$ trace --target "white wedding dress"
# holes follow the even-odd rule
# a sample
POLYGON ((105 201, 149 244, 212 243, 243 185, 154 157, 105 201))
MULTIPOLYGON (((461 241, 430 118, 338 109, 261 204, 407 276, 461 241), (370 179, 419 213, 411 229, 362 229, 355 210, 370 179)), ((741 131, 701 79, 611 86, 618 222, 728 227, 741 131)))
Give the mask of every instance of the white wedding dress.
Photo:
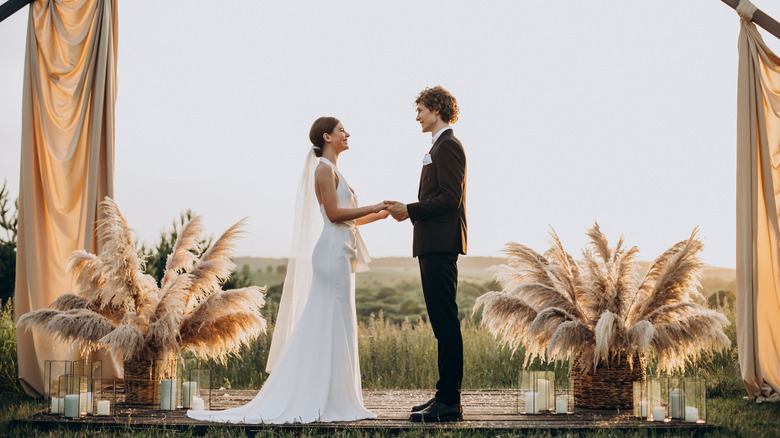
MULTIPOLYGON (((308 299, 297 322, 262 388, 252 401, 243 406, 221 411, 200 411, 190 410, 186 413, 190 418, 206 421, 253 424, 264 423, 275 424, 346 421, 375 418, 374 414, 363 406, 362 389, 357 346, 357 324, 355 304, 355 268, 357 264, 367 261, 368 257, 354 221, 331 223, 320 205, 324 226, 313 251, 312 260, 313 275, 308 299)), ((357 207, 356 197, 341 174, 326 158, 320 158, 320 162, 331 166, 338 177, 337 194, 339 207, 357 207)))

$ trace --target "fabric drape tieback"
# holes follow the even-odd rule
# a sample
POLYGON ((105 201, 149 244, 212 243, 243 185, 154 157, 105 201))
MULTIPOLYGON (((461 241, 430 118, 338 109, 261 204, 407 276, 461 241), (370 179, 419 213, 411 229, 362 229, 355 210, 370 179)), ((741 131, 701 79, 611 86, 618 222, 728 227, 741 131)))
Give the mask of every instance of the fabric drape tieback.
POLYGON ((744 20, 750 22, 752 19, 754 14, 757 9, 757 7, 748 0, 741 0, 736 8, 736 11, 743 21, 744 20))

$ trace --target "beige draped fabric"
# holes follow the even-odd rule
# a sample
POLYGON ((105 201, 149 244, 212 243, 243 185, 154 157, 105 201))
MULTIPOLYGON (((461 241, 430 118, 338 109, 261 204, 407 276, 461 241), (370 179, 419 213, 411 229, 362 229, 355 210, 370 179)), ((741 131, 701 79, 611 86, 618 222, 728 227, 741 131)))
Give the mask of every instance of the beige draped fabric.
MULTIPOLYGON (((97 205, 105 196, 113 196, 114 138, 114 115, 116 90, 117 17, 115 0, 37 0, 30 5, 24 77, 21 158, 15 302, 16 319, 27 312, 48 307, 59 295, 72 290, 72 281, 65 269, 66 259, 73 250, 81 249, 96 252, 95 224, 98 212, 97 205)), ((36 396, 44 393, 43 364, 46 359, 75 359, 74 351, 35 331, 17 332, 19 377, 23 387, 28 394, 36 396)), ((104 376, 117 376, 119 368, 110 356, 102 354, 104 376)))
POLYGON ((750 18, 755 8, 744 1, 737 10, 742 17, 739 44, 737 149, 737 330, 739 359, 743 380, 750 396, 774 400, 780 398, 780 229, 778 214, 780 203, 780 59, 768 49, 750 18))

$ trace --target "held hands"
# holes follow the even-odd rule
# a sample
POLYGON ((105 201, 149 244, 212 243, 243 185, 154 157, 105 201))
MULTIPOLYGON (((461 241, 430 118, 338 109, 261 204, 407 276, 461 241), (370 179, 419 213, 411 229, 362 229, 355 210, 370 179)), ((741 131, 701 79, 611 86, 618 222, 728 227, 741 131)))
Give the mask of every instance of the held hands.
POLYGON ((407 209, 406 204, 400 202, 394 201, 385 201, 388 205, 387 209, 392 216, 399 222, 403 221, 409 218, 407 209))
POLYGON ((387 201, 383 201, 372 206, 373 208, 373 214, 375 214, 377 219, 384 219, 388 217, 391 213, 386 209, 392 204, 387 201))

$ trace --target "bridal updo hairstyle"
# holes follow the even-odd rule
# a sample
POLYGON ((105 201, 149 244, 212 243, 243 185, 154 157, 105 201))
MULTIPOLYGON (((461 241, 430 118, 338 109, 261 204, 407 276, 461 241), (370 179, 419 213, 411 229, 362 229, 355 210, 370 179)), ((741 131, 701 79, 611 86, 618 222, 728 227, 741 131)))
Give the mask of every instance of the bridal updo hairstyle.
POLYGON ((321 157, 323 153, 324 141, 323 134, 331 134, 336 127, 341 122, 334 117, 319 117, 313 124, 310 130, 309 136, 312 144, 314 152, 317 157, 321 157))
POLYGON ((447 90, 440 86, 436 86, 431 88, 426 88, 419 94, 414 103, 416 105, 421 104, 433 112, 437 112, 445 123, 451 124, 457 121, 459 110, 456 98, 447 90))

